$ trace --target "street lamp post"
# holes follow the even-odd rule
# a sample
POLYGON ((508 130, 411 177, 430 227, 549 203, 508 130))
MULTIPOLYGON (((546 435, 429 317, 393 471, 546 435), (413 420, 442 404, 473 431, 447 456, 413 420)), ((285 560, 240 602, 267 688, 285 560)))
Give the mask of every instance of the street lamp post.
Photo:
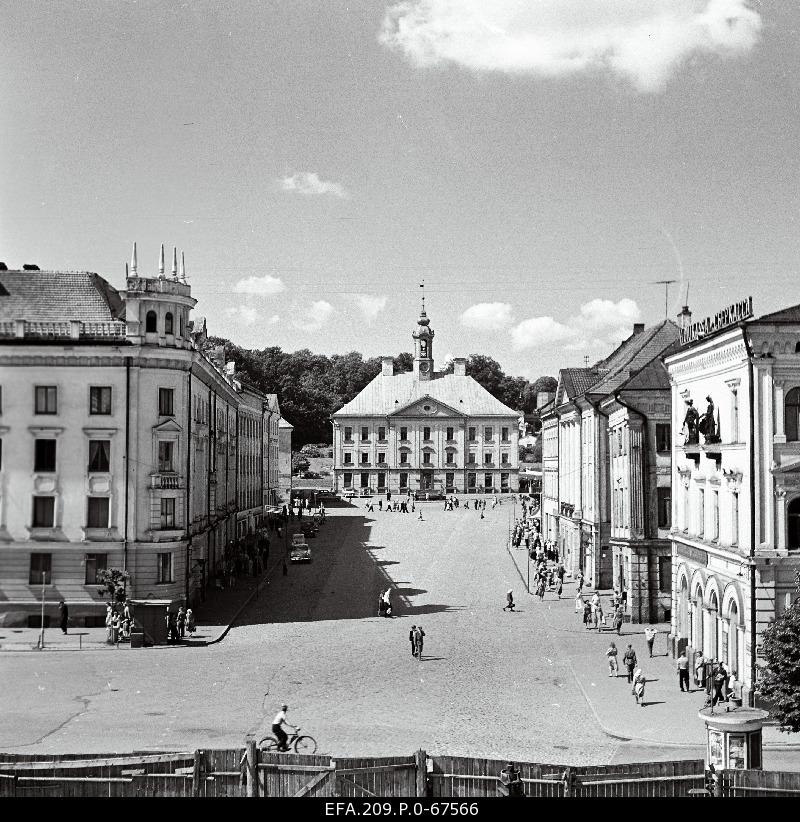
POLYGON ((45 591, 46 571, 42 571, 42 589, 41 610, 40 633, 40 648, 44 650, 44 633, 45 625, 44 621, 45 599, 45 591))

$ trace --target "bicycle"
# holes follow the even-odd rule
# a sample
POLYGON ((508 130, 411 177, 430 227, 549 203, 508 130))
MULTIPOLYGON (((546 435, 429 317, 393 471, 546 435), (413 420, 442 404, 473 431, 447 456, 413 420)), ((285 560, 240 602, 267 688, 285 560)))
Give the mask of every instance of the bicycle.
POLYGON ((296 754, 306 754, 310 755, 315 753, 317 749, 317 744, 313 737, 309 735, 300 735, 301 728, 298 727, 293 733, 288 736, 286 743, 287 750, 284 751, 279 749, 279 743, 276 737, 271 734, 261 739, 259 743, 259 748, 264 752, 270 753, 285 752, 289 752, 293 749, 296 754))

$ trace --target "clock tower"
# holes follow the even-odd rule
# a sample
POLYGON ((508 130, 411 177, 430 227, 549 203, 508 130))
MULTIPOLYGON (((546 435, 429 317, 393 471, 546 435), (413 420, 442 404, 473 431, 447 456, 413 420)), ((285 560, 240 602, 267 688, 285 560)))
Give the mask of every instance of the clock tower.
POLYGON ((432 348, 434 332, 430 327, 430 321, 425 312, 425 305, 423 296, 421 313, 417 322, 417 326, 412 335, 414 342, 414 351, 413 372, 414 378, 423 381, 431 379, 433 375, 434 365, 432 348))

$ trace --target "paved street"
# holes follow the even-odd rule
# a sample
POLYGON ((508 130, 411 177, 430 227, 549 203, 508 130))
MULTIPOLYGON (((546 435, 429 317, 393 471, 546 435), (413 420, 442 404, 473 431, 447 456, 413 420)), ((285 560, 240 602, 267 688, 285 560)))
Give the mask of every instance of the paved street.
MULTIPOLYGON (((222 642, 205 648, 114 649, 70 653, 0 652, 1 750, 25 752, 117 751, 236 746, 248 732, 265 731, 277 704, 290 703, 289 719, 315 735, 322 751, 340 755, 404 754, 421 747, 430 752, 577 763, 701 757, 704 730, 696 715, 704 694, 679 694, 670 658, 647 659, 643 635, 631 625, 616 643, 633 641, 648 678, 647 708, 636 708, 624 679, 608 679, 604 653, 609 637, 585 631, 573 607, 574 585, 567 584, 562 602, 549 592, 543 603, 528 596, 505 542, 512 506, 508 501, 481 519, 475 510, 444 512, 440 503, 423 504, 423 521, 417 515, 366 511, 361 502, 329 509, 328 521, 312 544, 314 562, 290 568, 288 576, 275 575, 222 642), (407 635, 412 624, 422 624, 427 635, 423 662, 412 659, 407 635), (377 617, 377 595, 390 584, 394 591, 395 619, 377 617), (507 588, 515 589, 518 613, 502 612, 507 588)), ((800 753, 780 752, 780 767, 800 758, 800 753)), ((665 636, 658 636, 659 651, 666 652, 665 636)))

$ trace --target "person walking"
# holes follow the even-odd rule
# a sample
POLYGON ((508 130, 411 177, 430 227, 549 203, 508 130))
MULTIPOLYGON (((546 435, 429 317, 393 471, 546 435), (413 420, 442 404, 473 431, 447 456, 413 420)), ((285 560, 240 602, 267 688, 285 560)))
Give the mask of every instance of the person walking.
POLYGON ((180 606, 178 611, 176 620, 178 629, 178 635, 181 639, 185 637, 185 621, 186 617, 184 607, 180 606))
POLYGON ((563 589, 563 582, 561 578, 558 578, 558 580, 556 586, 556 591, 558 599, 560 600, 563 589))
POLYGON ((616 610, 614 616, 614 627, 618 635, 621 635, 621 629, 624 619, 624 617, 622 605, 619 605, 616 610))
POLYGON ((63 634, 68 634, 68 607, 62 598, 59 603, 58 607, 60 620, 60 627, 63 634))
POLYGON ((705 660, 701 650, 697 650, 695 657, 694 665, 695 681, 696 687, 701 688, 705 688, 705 660))
POLYGON ((617 677, 618 673, 618 660, 617 662, 618 651, 614 642, 612 640, 606 652, 609 670, 608 677, 617 677))
POLYGON ((627 648, 623 657, 623 662, 626 666, 628 681, 629 683, 633 683, 634 675, 634 671, 637 665, 637 656, 631 644, 628 644, 627 648))
POLYGON ((580 592, 581 591, 577 591, 575 598, 575 613, 579 613, 583 610, 584 606, 584 601, 580 592))
POLYGON ((416 626, 412 624, 409 634, 409 639, 411 646, 411 650, 412 656, 416 656, 415 642, 414 635, 416 630, 416 626))
POLYGON ((578 587, 578 592, 581 593, 584 586, 585 578, 582 571, 579 571, 578 575, 576 579, 578 587))
POLYGON ((391 617, 392 615, 391 593, 391 589, 387 588, 383 595, 384 609, 384 617, 391 617))
POLYGON ((585 629, 589 629, 591 627, 590 623, 591 617, 591 605, 588 600, 584 602, 583 618, 583 622, 585 629))
POLYGON ((689 659, 684 648, 676 662, 679 681, 679 685, 681 692, 690 692, 689 675, 689 659))
POLYGON ((725 693, 728 676, 723 664, 721 662, 714 666, 712 677, 713 693, 711 705, 713 706, 718 703, 726 700, 726 693, 725 693))
POLYGON ((644 700, 646 680, 641 668, 637 668, 633 676, 633 684, 632 693, 635 697, 636 703, 643 707, 644 707, 644 700))
POLYGON ((653 648, 655 639, 657 634, 657 630, 651 626, 648 626, 644 632, 648 648, 650 658, 654 657, 653 656, 653 648))
POLYGON ((512 589, 509 589, 506 596, 507 600, 507 605, 503 609, 504 611, 508 610, 510 611, 514 611, 515 607, 513 596, 512 589))
POLYGON ((192 639, 196 629, 194 613, 191 608, 187 608, 186 615, 186 629, 192 639))
POLYGON ((105 626, 107 630, 107 644, 113 644, 112 635, 113 611, 111 604, 109 603, 107 607, 105 619, 105 626))
POLYGON ((417 626, 414 632, 414 637, 415 655, 420 662, 422 658, 425 633, 421 626, 417 626))

